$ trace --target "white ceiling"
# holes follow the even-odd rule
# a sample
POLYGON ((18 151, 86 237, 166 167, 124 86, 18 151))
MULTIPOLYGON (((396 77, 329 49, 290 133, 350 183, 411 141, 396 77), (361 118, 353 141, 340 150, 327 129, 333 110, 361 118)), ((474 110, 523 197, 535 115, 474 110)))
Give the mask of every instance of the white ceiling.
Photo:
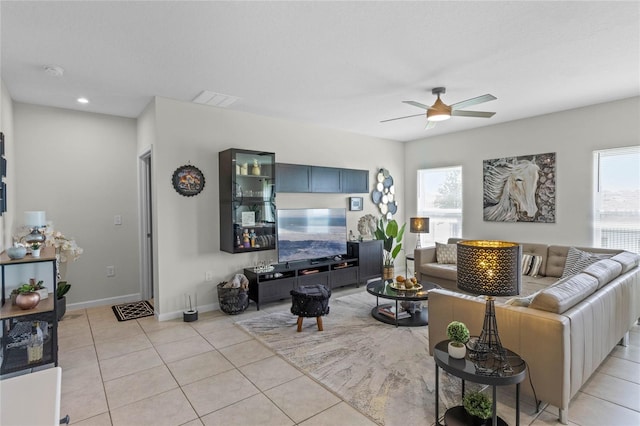
POLYGON ((479 1, 471 2, 190 2, 4 1, 0 3, 1 23, 1 76, 15 101, 136 118, 155 95, 189 102, 205 89, 241 98, 228 109, 280 118, 389 139, 406 141, 640 95, 640 2, 524 1, 498 2, 479 1), (400 101, 413 100, 430 105, 435 100, 430 90, 438 85, 448 88, 442 100, 449 104, 490 92, 499 99, 469 109, 497 112, 491 119, 456 117, 426 131, 424 116, 380 124, 380 120, 422 112, 400 101), (64 77, 52 77, 43 72, 43 65, 58 65, 65 69, 64 77), (85 95, 92 103, 82 107, 74 99, 85 95))

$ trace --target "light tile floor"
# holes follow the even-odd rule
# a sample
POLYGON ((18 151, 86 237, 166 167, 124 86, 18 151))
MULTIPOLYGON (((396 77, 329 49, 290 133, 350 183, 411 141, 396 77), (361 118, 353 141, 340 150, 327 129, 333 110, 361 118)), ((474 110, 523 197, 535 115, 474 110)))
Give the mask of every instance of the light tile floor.
MULTIPOLYGON (((72 424, 85 426, 166 425, 284 426, 289 425, 314 426, 328 425, 371 426, 375 423, 330 391, 285 361, 233 323, 252 315, 261 315, 290 308, 290 301, 265 305, 257 312, 253 303, 241 316, 230 316, 220 312, 200 313, 199 321, 188 323, 178 320, 159 322, 152 317, 118 323, 109 306, 68 312, 59 326, 59 364, 63 368, 61 413, 70 415, 72 424)), ((616 348, 570 404, 570 425, 640 425, 640 325, 631 331, 630 346, 616 348)), ((529 424, 536 426, 557 424, 557 410, 548 407, 529 424)), ((334 297, 365 290, 361 288, 334 291, 334 297)), ((512 407, 499 406, 499 410, 513 411, 512 407)), ((433 424, 433 419, 425 419, 425 425, 433 424)))

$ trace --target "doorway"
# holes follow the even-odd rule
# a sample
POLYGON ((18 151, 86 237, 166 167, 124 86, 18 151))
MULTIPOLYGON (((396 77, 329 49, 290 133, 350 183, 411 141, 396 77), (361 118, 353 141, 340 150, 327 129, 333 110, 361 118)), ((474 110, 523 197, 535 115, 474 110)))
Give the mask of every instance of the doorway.
POLYGON ((152 199, 152 192, 151 188, 152 182, 152 157, 151 148, 139 157, 140 213, 140 293, 143 300, 150 300, 154 298, 153 232, 152 199))

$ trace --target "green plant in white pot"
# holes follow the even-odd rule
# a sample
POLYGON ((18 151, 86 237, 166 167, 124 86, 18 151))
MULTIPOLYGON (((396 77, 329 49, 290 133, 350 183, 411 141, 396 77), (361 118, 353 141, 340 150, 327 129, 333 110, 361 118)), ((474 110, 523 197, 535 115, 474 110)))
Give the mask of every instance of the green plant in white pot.
POLYGON ((465 357, 466 353, 466 342, 470 339, 470 334, 468 329, 464 323, 457 321, 453 321, 447 325, 447 335, 450 341, 448 345, 448 352, 451 357, 461 359, 465 357))
POLYGON ((474 391, 466 393, 463 399, 463 405, 467 413, 473 417, 474 417, 474 424, 478 425, 482 425, 486 424, 486 420, 492 417, 493 413, 493 407, 492 400, 482 392, 474 391))

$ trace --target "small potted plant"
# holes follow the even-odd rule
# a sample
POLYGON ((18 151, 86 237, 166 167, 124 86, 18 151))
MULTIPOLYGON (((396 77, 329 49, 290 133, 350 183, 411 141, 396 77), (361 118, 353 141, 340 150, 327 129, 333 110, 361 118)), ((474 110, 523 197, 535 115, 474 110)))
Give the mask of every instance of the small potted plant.
POLYGON ((485 425, 487 420, 493 416, 493 411, 492 400, 487 396, 481 392, 475 391, 467 392, 463 399, 463 405, 466 412, 474 418, 473 425, 485 425))
POLYGON ((12 297, 15 293, 15 304, 19 307, 24 310, 32 309, 36 307, 40 300, 40 296, 38 292, 36 287, 30 284, 23 284, 17 288, 12 291, 12 297))
POLYGON ((470 334, 468 329, 464 323, 457 321, 452 321, 447 327, 447 335, 450 341, 448 345, 448 352, 451 357, 458 359, 464 358, 466 354, 466 348, 465 343, 469 340, 470 334))
POLYGON ((40 296, 40 300, 42 300, 48 298, 48 291, 46 287, 44 285, 42 280, 40 280, 36 282, 36 278, 30 278, 29 280, 29 284, 38 292, 40 296))
POLYGON ((59 281, 57 286, 56 293, 56 300, 57 318, 59 322, 62 318, 66 312, 66 294, 70 289, 71 285, 66 281, 59 281))
POLYGON ((35 258, 40 257, 40 253, 42 245, 42 243, 38 242, 32 242, 28 244, 31 250, 31 256, 35 258))

